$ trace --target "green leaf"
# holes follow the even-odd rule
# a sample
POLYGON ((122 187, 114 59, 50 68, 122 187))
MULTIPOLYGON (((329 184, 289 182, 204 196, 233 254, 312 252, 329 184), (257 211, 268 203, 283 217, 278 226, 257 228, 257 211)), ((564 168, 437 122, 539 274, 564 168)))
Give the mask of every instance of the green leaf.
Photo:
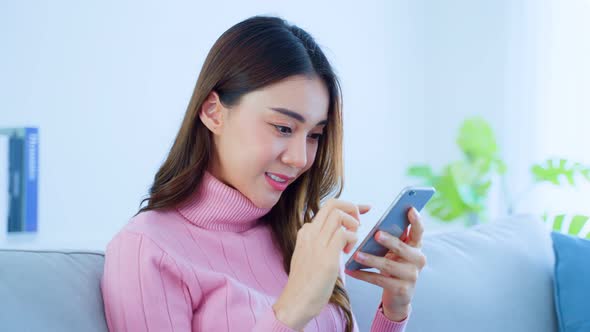
POLYGON ((457 143, 467 158, 471 160, 481 158, 491 160, 497 151, 497 144, 491 127, 482 117, 474 117, 464 121, 461 128, 457 139, 457 143))
POLYGON ((582 234, 582 231, 587 223, 590 223, 590 216, 580 215, 574 215, 571 219, 568 229, 566 231, 562 231, 563 225, 566 219, 566 214, 561 214, 557 215, 552 219, 548 218, 547 213, 543 214, 543 219, 548 223, 552 230, 558 232, 580 237, 586 237, 590 236, 590 232, 587 234, 582 234))
POLYGON ((553 221, 553 225, 552 229, 555 231, 560 231, 562 226, 563 221, 565 217, 565 215, 563 214, 561 215, 557 215, 553 221))
POLYGON ((465 205, 469 208, 470 212, 480 212, 484 210, 483 202, 486 198, 491 181, 487 180, 486 176, 482 175, 478 169, 465 162, 454 162, 447 169, 456 187, 457 192, 464 205, 465 205))
POLYGON ((493 165, 493 159, 483 158, 484 157, 480 157, 475 159, 467 160, 468 164, 471 168, 472 167, 475 172, 479 174, 484 174, 488 173, 491 169, 493 165))
POLYGON ((590 217, 581 215, 577 215, 572 218, 572 219, 568 232, 568 234, 575 235, 579 235, 580 232, 586 223, 590 218, 590 217))
POLYGON ((425 179, 430 181, 433 177, 434 175, 432 170, 430 166, 426 165, 417 165, 415 166, 409 167, 407 171, 407 175, 415 177, 425 178, 425 179))
POLYGON ((560 179, 565 178, 570 185, 575 185, 575 175, 579 174, 590 181, 590 169, 585 167, 579 163, 573 163, 569 162, 565 159, 553 160, 555 159, 549 159, 540 164, 536 164, 531 167, 535 182, 549 182, 556 185, 560 185, 560 179))
POLYGON ((463 202, 457 190, 454 180, 449 171, 447 166, 443 172, 443 175, 434 178, 433 185, 437 191, 431 200, 426 206, 428 211, 432 216, 444 221, 451 221, 464 215, 469 209, 463 202))
POLYGON ((496 169, 496 172, 501 175, 505 174, 507 170, 507 167, 504 161, 498 158, 497 158, 495 159, 494 160, 494 165, 496 169))
POLYGON ((474 187, 474 191, 477 196, 481 199, 487 197, 490 188, 492 184, 492 180, 488 180, 483 182, 475 184, 474 187))

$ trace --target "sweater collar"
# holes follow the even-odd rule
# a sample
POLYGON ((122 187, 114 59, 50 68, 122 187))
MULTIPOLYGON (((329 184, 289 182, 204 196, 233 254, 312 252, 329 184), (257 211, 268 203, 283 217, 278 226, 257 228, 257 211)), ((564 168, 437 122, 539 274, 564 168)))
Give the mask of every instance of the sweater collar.
POLYGON ((243 232, 255 226, 261 217, 267 214, 271 209, 258 207, 244 195, 239 191, 227 185, 218 179, 208 171, 205 171, 202 179, 197 189, 186 201, 177 207, 178 212, 185 218, 192 223, 202 228, 218 231, 243 232))

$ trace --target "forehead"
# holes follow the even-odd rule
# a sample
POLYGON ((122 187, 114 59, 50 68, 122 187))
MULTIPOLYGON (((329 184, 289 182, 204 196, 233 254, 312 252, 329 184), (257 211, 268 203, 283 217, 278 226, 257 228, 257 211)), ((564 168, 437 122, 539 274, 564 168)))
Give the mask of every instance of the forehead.
POLYGON ((314 123, 327 118, 329 102, 329 94, 327 88, 321 79, 315 77, 311 78, 302 76, 294 76, 249 93, 243 96, 239 106, 248 107, 256 107, 263 111, 267 111, 271 113, 276 113, 268 109, 271 107, 278 107, 292 110, 302 115, 307 119, 314 123))

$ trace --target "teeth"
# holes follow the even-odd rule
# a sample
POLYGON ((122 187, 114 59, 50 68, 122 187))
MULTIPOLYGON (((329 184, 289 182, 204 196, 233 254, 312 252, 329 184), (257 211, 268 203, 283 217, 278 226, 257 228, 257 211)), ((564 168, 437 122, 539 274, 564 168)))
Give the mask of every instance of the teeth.
POLYGON ((278 182, 279 182, 283 183, 287 181, 285 180, 280 178, 272 174, 268 173, 266 174, 272 179, 278 182))

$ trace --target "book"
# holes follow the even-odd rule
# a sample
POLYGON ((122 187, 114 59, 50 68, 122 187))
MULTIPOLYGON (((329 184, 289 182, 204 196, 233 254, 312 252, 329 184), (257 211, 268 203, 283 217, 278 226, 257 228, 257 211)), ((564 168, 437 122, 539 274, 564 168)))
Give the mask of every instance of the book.
POLYGON ((8 141, 8 151, 3 153, 7 155, 8 165, 4 161, 3 170, 7 165, 8 172, 7 185, 8 189, 0 187, 3 192, 7 192, 6 202, 7 206, 2 210, 5 212, 0 211, 0 216, 5 213, 6 229, 1 232, 37 232, 38 206, 38 153, 39 139, 38 128, 32 127, 21 127, 19 128, 0 128, 0 136, 4 136, 8 141))
POLYGON ((24 185, 23 196, 25 200, 23 204, 24 219, 24 232, 37 232, 38 202, 38 157, 39 141, 38 128, 28 128, 24 128, 23 151, 23 165, 24 185))
POLYGON ((0 135, 0 240, 5 239, 8 228, 8 219, 9 197, 8 193, 9 191, 9 138, 6 136, 0 135))
POLYGON ((21 232, 23 224, 22 212, 23 192, 22 160, 23 140, 14 134, 9 136, 9 200, 8 223, 8 232, 21 232))

